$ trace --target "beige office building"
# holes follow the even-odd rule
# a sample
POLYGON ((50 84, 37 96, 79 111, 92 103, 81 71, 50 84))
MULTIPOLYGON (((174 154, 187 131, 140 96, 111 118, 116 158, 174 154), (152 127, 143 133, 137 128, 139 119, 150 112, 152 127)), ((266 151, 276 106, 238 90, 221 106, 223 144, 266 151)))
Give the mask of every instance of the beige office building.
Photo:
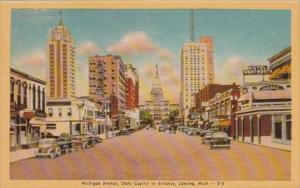
POLYGON ((199 42, 188 42, 184 44, 181 50, 181 81, 180 114, 186 124, 187 120, 187 117, 190 109, 195 106, 194 95, 196 93, 206 85, 214 83, 214 67, 213 44, 213 39, 210 37, 200 37, 199 42))
POLYGON ((54 29, 52 29, 48 38, 47 51, 47 61, 48 65, 47 74, 47 94, 48 98, 75 98, 75 47, 74 41, 68 29, 63 24, 61 19, 60 22, 54 29))

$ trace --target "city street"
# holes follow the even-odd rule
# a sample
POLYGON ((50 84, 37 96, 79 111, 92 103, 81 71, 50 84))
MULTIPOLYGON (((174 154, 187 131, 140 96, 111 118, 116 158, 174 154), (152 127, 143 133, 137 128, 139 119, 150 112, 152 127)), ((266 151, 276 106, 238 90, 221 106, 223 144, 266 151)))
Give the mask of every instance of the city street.
POLYGON ((92 148, 64 155, 55 159, 40 159, 33 158, 16 162, 10 164, 10 173, 11 179, 45 179, 78 180, 82 179, 103 180, 131 180, 135 179, 144 180, 289 180, 291 172, 291 156, 290 152, 271 148, 241 143, 233 141, 231 145, 231 149, 215 149, 211 150, 208 145, 202 145, 200 136, 188 136, 181 132, 174 134, 143 129, 128 136, 120 136, 106 140, 92 148))

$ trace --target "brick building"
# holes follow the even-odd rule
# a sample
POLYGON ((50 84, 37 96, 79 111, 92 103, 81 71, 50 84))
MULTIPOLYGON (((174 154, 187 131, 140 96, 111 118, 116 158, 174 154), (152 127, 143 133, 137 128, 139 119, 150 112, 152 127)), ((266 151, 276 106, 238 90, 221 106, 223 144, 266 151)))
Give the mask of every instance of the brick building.
POLYGON ((125 71, 125 64, 120 56, 115 56, 111 55, 101 56, 96 55, 89 58, 89 95, 93 101, 100 103, 109 100, 110 102, 110 117, 115 118, 119 115, 117 114, 121 114, 125 111, 126 101, 126 97, 125 92, 126 94, 125 71))

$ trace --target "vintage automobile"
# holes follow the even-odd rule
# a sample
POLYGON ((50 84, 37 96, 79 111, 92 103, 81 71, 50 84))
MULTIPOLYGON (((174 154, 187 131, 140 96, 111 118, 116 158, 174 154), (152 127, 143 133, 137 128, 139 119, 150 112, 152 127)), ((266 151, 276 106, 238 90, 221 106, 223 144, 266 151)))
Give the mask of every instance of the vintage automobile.
POLYGON ((53 135, 52 133, 48 132, 41 132, 40 137, 41 139, 46 138, 58 138, 58 137, 53 135))
POLYGON ((66 134, 62 133, 64 134, 62 134, 57 138, 57 142, 60 148, 63 153, 67 153, 72 152, 73 148, 71 147, 73 147, 72 138, 70 135, 66 134))
POLYGON ((114 131, 110 130, 107 134, 107 138, 112 138, 118 135, 119 131, 117 130, 114 131))
POLYGON ((101 137, 97 135, 94 135, 94 143, 101 143, 103 141, 101 137))
POLYGON ((229 149, 230 149, 230 139, 227 134, 228 133, 222 132, 216 132, 212 134, 212 138, 210 143, 210 147, 211 149, 219 147, 225 147, 229 149))
POLYGON ((188 135, 200 135, 201 130, 198 128, 189 128, 187 132, 188 135))
POLYGON ((161 132, 165 132, 166 128, 165 125, 160 125, 158 131, 161 132))
POLYGON ((172 134, 176 134, 176 131, 177 127, 175 126, 170 126, 169 129, 169 133, 172 134))
POLYGON ((212 138, 212 132, 207 132, 202 138, 202 144, 207 144, 211 142, 212 138))
POLYGON ((72 139, 72 147, 74 151, 77 151, 83 149, 83 144, 82 137, 80 136, 73 136, 72 139))
POLYGON ((127 129, 123 129, 119 131, 117 135, 118 136, 127 135, 127 137, 130 133, 131 132, 127 129))
POLYGON ((45 139, 40 139, 38 144, 38 148, 36 152, 35 151, 35 155, 38 159, 38 157, 47 156, 53 159, 54 158, 60 156, 62 154, 61 151, 61 150, 56 140, 57 139, 51 138, 47 138, 45 139))
POLYGON ((89 134, 83 134, 81 135, 83 144, 83 148, 87 148, 92 147, 95 145, 94 136, 95 135, 89 134))

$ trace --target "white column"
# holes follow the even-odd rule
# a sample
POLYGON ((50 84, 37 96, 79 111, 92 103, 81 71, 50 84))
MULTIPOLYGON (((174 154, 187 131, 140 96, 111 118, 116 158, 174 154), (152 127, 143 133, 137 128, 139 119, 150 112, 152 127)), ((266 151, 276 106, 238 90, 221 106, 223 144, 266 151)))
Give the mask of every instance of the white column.
POLYGON ((252 116, 253 115, 249 116, 250 130, 250 138, 251 144, 253 142, 252 138, 253 136, 252 131, 253 127, 252 123, 253 125, 252 116))

